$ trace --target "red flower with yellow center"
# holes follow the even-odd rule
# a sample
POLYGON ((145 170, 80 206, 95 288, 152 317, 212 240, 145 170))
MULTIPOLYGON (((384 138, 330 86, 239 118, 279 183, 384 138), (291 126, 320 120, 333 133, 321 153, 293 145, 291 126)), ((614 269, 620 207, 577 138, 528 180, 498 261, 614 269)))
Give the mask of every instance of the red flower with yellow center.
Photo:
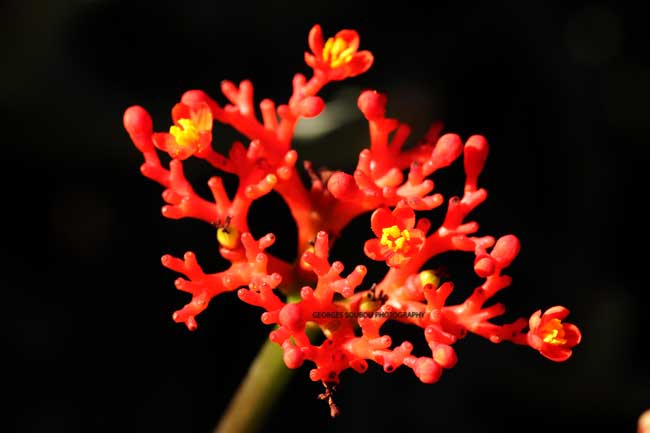
POLYGON ((356 31, 347 29, 339 31, 334 37, 330 37, 325 43, 323 36, 322 30, 319 25, 315 25, 310 31, 308 41, 312 53, 305 53, 305 60, 308 65, 312 67, 315 71, 319 71, 325 74, 329 80, 341 80, 361 74, 368 70, 371 66, 373 62, 373 55, 368 51, 358 51, 360 39, 356 31))
POLYGON ((416 220, 414 210, 403 202, 400 202, 392 212, 387 208, 379 208, 371 216, 371 227, 377 238, 366 241, 364 249, 367 256, 375 260, 385 260, 390 267, 399 267, 419 252, 424 240, 425 233, 420 228, 414 228, 416 220))
POLYGON ((155 133, 152 138, 155 145, 160 149, 166 152, 173 158, 184 160, 194 154, 199 154, 209 148, 212 140, 212 132, 213 120, 212 113, 209 107, 206 103, 201 102, 194 105, 187 105, 183 103, 179 103, 174 106, 172 110, 172 118, 175 124, 170 127, 169 133, 155 133))
POLYGON ((581 339, 581 334, 579 329, 574 325, 570 323, 563 323, 562 320, 569 314, 569 310, 561 306, 556 306, 550 308, 543 313, 539 310, 534 313, 529 320, 529 331, 527 337, 529 345, 533 348, 538 350, 541 354, 547 358, 557 362, 564 361, 570 357, 572 353, 571 349, 579 343, 581 339))

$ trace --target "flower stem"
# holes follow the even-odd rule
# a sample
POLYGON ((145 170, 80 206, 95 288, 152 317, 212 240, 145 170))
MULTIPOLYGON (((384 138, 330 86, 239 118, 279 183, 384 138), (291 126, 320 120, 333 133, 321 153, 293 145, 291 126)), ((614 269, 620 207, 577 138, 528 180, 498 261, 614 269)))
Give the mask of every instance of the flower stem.
POLYGON ((293 370, 288 369, 283 361, 283 351, 279 345, 267 339, 251 365, 244 379, 237 390, 229 405, 215 429, 213 433, 251 433, 256 432, 272 408, 273 403, 277 400, 292 376, 293 370))

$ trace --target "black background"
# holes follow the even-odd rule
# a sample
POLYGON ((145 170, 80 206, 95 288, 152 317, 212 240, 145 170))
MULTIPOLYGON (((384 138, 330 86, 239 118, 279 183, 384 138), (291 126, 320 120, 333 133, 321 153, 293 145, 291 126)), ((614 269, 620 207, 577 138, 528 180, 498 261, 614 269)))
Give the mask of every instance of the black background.
MULTIPOLYGON (((559 303, 568 306, 585 339, 568 362, 556 365, 526 347, 492 344, 472 335, 456 345, 460 362, 435 385, 422 385, 406 367, 388 375, 375 365, 364 375, 346 372, 339 396, 342 417, 331 421, 325 404, 316 399, 321 385, 309 381, 307 364, 297 372, 266 423, 266 431, 518 431, 634 430, 637 416, 650 405, 648 291, 643 279, 647 265, 646 198, 649 81, 647 4, 498 2, 470 5, 460 2, 433 2, 417 7, 403 1, 389 4, 341 2, 95 1, 66 2, 10 1, 1 6, 0 23, 2 66, 0 70, 2 241, 1 256, 4 375, 2 390, 8 405, 7 432, 210 432, 269 330, 259 320, 260 311, 237 300, 235 294, 220 295, 198 319, 199 329, 193 333, 171 320, 171 313, 190 299, 172 286, 176 275, 160 266, 159 256, 194 250, 207 271, 222 270, 212 227, 198 222, 165 220, 160 214, 162 188, 139 175, 141 157, 122 128, 122 112, 131 104, 141 104, 151 112, 157 131, 169 128, 169 110, 186 89, 201 88, 223 103, 218 87, 221 79, 253 79, 257 97, 287 101, 294 72, 310 72, 303 62, 309 28, 319 22, 328 36, 345 27, 360 31, 362 48, 373 51, 376 62, 367 74, 328 88, 322 97, 349 103, 349 122, 313 140, 295 140, 301 156, 322 165, 351 170, 356 152, 367 145, 366 125, 355 110, 355 93, 367 87, 389 94, 389 114, 413 126, 412 144, 434 119, 465 139, 476 133, 486 136, 492 148, 481 183, 491 194, 476 214, 483 235, 517 234, 523 250, 508 272, 515 282, 500 295, 510 320, 559 303)), ((278 197, 270 196, 253 207, 251 225, 256 236, 272 230, 281 236, 275 252, 291 257, 292 223, 278 197)), ((353 223, 333 255, 346 261, 346 269, 367 261, 359 248, 367 237, 367 216, 353 223)), ((458 164, 440 178, 440 191, 450 196, 459 189, 458 164)), ((458 257, 448 257, 460 294, 471 291, 458 257)), ((187 164, 200 192, 211 172, 202 164, 187 164)), ((417 340, 420 333, 399 327, 394 335, 417 340)), ((214 141, 226 147, 230 132, 223 128, 214 141)), ((464 265, 471 272, 471 256, 464 265)))

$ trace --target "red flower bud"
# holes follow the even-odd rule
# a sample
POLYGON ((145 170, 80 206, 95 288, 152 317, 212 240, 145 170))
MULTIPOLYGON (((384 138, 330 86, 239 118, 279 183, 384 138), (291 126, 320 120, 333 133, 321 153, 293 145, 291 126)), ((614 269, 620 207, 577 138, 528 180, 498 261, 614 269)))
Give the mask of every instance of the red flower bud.
POLYGON ((387 99, 385 95, 373 90, 367 90, 362 92, 358 99, 357 104, 359 109, 363 113, 367 120, 372 121, 384 118, 387 99))
POLYGON ((489 148, 487 141, 483 136, 477 135, 472 135, 467 141, 464 147, 464 167, 467 178, 471 180, 475 186, 476 180, 482 171, 486 160, 489 148))
POLYGON ((520 251, 520 241, 513 235, 507 235, 498 239, 490 254, 497 262, 500 268, 507 268, 520 251))

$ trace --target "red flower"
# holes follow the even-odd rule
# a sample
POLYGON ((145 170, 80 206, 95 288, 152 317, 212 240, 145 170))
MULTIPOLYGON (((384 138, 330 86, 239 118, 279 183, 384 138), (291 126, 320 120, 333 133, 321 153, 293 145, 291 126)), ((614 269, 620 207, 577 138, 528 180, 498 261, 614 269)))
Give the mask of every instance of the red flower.
POLYGON ((379 208, 371 216, 371 227, 377 238, 366 241, 364 248, 366 255, 375 260, 385 260, 390 267, 399 267, 419 252, 424 240, 425 233, 421 229, 415 228, 415 212, 404 202, 400 202, 392 212, 387 207, 379 208))
POLYGON ((173 158, 182 160, 186 159, 192 155, 204 151, 209 148, 212 138, 212 128, 213 120, 212 113, 208 105, 204 101, 190 106, 183 103, 179 103, 174 106, 172 110, 172 118, 175 124, 170 127, 169 133, 153 133, 153 142, 158 148, 166 152, 173 158))
POLYGON ((319 25, 315 25, 311 30, 308 38, 309 46, 313 54, 305 53, 305 62, 315 70, 322 71, 331 80, 341 80, 361 74, 368 70, 373 62, 373 55, 368 51, 358 51, 360 37, 357 32, 353 30, 341 30, 333 37, 324 42, 322 30, 319 25))
POLYGON ((562 320, 569 314, 569 310, 562 306, 555 306, 546 310, 542 315, 540 310, 536 311, 529 320, 529 331, 527 337, 528 342, 531 347, 540 351, 541 354, 547 358, 557 362, 561 362, 566 360, 573 354, 571 349, 579 343, 581 339, 581 332, 575 325, 568 323, 562 323, 562 320))

